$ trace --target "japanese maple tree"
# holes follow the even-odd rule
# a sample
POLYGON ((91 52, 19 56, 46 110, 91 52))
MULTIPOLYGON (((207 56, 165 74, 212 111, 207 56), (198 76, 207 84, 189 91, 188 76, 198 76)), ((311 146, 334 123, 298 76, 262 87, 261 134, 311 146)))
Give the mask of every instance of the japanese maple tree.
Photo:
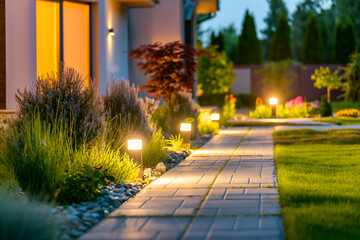
POLYGON ((137 64, 140 71, 145 75, 151 76, 146 84, 138 88, 140 91, 145 90, 150 94, 155 95, 157 99, 161 98, 169 105, 169 114, 170 126, 173 121, 172 117, 171 98, 172 94, 182 91, 191 93, 194 83, 194 79, 192 73, 196 73, 196 63, 195 58, 197 54, 193 47, 189 44, 184 44, 179 41, 175 41, 164 44, 156 43, 141 46, 134 50, 130 50, 129 58, 133 60, 140 60, 137 64))

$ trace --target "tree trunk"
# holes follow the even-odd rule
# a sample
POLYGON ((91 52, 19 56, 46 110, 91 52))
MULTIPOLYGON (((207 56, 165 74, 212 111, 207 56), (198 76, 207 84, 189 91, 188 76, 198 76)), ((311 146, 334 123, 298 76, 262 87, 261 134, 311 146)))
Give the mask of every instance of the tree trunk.
POLYGON ((327 87, 327 102, 330 103, 330 89, 331 88, 327 87))
POLYGON ((172 112, 171 97, 171 93, 168 97, 168 101, 169 115, 169 126, 168 124, 169 128, 169 132, 172 133, 172 124, 173 126, 172 121, 173 123, 172 118, 172 112))

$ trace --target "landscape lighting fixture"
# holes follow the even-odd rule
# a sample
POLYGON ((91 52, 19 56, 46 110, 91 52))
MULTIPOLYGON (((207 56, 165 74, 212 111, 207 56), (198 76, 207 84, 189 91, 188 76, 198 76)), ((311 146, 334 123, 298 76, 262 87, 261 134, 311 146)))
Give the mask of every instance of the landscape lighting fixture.
POLYGON ((108 32, 109 36, 114 37, 115 35, 114 29, 112 28, 110 29, 109 30, 109 34, 108 32))
POLYGON ((272 99, 271 97, 269 101, 270 105, 274 105, 278 104, 278 99, 274 97, 272 97, 272 99))
POLYGON ((127 144, 127 153, 128 153, 130 158, 133 159, 134 162, 139 164, 141 167, 140 173, 140 177, 142 177, 143 168, 142 151, 142 137, 138 135, 131 135, 128 137, 127 144))
POLYGON ((212 121, 219 121, 220 119, 220 114, 218 113, 211 113, 210 117, 212 121))
POLYGON ((191 132, 191 123, 181 123, 180 126, 180 131, 181 136, 183 139, 182 147, 186 149, 186 150, 190 150, 190 146, 191 132))

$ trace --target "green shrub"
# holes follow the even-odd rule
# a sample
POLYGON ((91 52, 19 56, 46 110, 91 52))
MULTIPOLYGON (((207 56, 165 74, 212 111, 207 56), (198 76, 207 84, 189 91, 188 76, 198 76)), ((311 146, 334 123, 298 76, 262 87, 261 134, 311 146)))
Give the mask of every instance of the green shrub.
POLYGON ((45 239, 48 240, 57 239, 56 236, 57 225, 48 209, 33 202, 28 202, 25 198, 17 199, 4 190, 0 190, 0 239, 23 240, 31 239, 34 240, 41 240, 45 239))
MULTIPOLYGON (((106 92, 102 97, 104 104, 104 108, 107 114, 107 118, 110 124, 108 124, 109 131, 115 132, 121 129, 121 134, 116 135, 122 139, 125 139, 128 134, 138 134, 144 136, 150 140, 155 135, 156 129, 152 125, 151 120, 148 116, 148 107, 143 99, 138 96, 138 92, 135 86, 124 80, 123 78, 117 81, 112 77, 110 82, 107 83, 106 92)), ((116 138, 115 141, 120 142, 116 138)))
POLYGON ((252 118, 256 119, 269 118, 272 116, 272 111, 271 106, 267 106, 263 104, 257 104, 254 111, 250 111, 249 113, 249 117, 252 118))
POLYGON ((162 105, 154 111, 151 117, 153 121, 157 126, 157 127, 162 129, 164 131, 168 132, 169 130, 168 122, 169 120, 169 110, 167 105, 165 104, 162 105))
POLYGON ((13 175, 21 188, 31 199, 46 200, 52 200, 54 196, 55 191, 59 188, 65 177, 65 169, 67 169, 71 161, 72 147, 72 140, 64 130, 56 124, 52 127, 41 120, 39 114, 36 118, 21 122, 22 135, 18 134, 17 129, 9 128, 6 141, 6 146, 0 153, 1 161, 13 175))
POLYGON ((310 117, 309 110, 308 112, 308 108, 306 105, 302 106, 295 106, 291 108, 285 107, 282 105, 278 104, 276 107, 276 117, 279 118, 299 118, 310 117))
POLYGON ((229 94, 231 95, 226 95, 225 99, 225 103, 222 109, 223 109, 222 112, 221 122, 223 125, 227 125, 227 121, 233 119, 236 112, 236 103, 237 99, 232 95, 234 94, 229 94))
POLYGON ((103 144, 99 141, 93 149, 88 149, 86 145, 79 149, 74 152, 73 157, 72 163, 69 169, 70 172, 74 172, 87 166, 103 166, 104 169, 108 169, 109 173, 115 177, 115 182, 123 181, 128 183, 136 180, 139 173, 140 167, 130 159, 128 154, 123 152, 119 149, 115 150, 109 144, 104 148, 100 145, 103 144))
POLYGON ((98 197, 103 195, 99 188, 101 186, 107 185, 109 182, 113 182, 115 179, 115 177, 108 173, 108 169, 101 170, 104 168, 101 166, 96 167, 92 167, 89 165, 84 165, 83 168, 74 172, 70 172, 66 178, 61 188, 58 189, 55 196, 57 200, 60 204, 67 204, 78 203, 86 201, 94 201, 98 197))
POLYGON ((103 127, 102 111, 101 104, 96 95, 96 91, 93 86, 85 87, 85 80, 74 68, 66 68, 57 73, 53 73, 37 77, 34 88, 26 89, 22 92, 18 91, 16 94, 16 99, 19 109, 15 126, 20 125, 19 129, 21 132, 21 121, 29 121, 35 112, 39 111, 40 119, 48 124, 60 123, 64 124, 64 129, 72 129, 76 137, 76 143, 80 145, 85 141, 90 142, 95 139, 98 135, 102 133, 103 127))
POLYGON ((327 95, 323 95, 321 98, 320 102, 320 106, 319 108, 320 114, 322 117, 327 116, 332 116, 332 109, 330 103, 327 102, 327 95))
POLYGON ((215 122, 211 120, 210 115, 211 117, 211 113, 209 112, 202 112, 199 114, 198 121, 198 125, 199 133, 200 135, 209 134, 217 134, 219 131, 219 122, 215 122))
POLYGON ((259 96, 256 94, 238 94, 234 96, 237 98, 236 106, 237 108, 244 107, 253 107, 256 99, 259 96))
MULTIPOLYGON (((175 94, 172 94, 171 102, 173 111, 173 115, 175 120, 173 126, 175 126, 173 131, 170 132, 177 133, 180 131, 180 123, 189 119, 191 119, 196 122, 196 120, 199 114, 200 108, 198 104, 192 99, 191 94, 190 94, 186 92, 179 92, 175 94)), ((193 138, 197 137, 197 129, 192 129, 192 136, 193 138)))
POLYGON ((169 139, 167 140, 166 141, 167 145, 168 143, 168 148, 173 151, 178 152, 183 150, 182 146, 181 148, 183 141, 183 137, 182 139, 180 132, 179 135, 171 135, 169 139))
POLYGON ((200 96, 198 96, 198 101, 201 107, 202 106, 214 106, 221 107, 224 105, 225 101, 225 96, 228 94, 226 93, 208 94, 204 93, 200 96))
POLYGON ((144 167, 154 167, 160 162, 165 161, 169 157, 169 153, 166 149, 166 142, 164 137, 161 132, 160 128, 156 133, 153 138, 145 147, 143 155, 143 163, 144 167))

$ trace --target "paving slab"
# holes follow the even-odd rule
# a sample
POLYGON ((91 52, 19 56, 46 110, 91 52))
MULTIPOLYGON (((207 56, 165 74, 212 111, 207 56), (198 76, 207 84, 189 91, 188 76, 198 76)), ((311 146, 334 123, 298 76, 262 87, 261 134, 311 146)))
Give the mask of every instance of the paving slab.
POLYGON ((221 131, 200 150, 195 152, 188 158, 153 182, 137 195, 124 204, 107 218, 84 235, 80 239, 241 239, 284 239, 282 220, 279 214, 281 210, 278 199, 276 170, 274 164, 273 141, 272 137, 273 127, 255 127, 250 129, 245 127, 237 127, 221 131))

